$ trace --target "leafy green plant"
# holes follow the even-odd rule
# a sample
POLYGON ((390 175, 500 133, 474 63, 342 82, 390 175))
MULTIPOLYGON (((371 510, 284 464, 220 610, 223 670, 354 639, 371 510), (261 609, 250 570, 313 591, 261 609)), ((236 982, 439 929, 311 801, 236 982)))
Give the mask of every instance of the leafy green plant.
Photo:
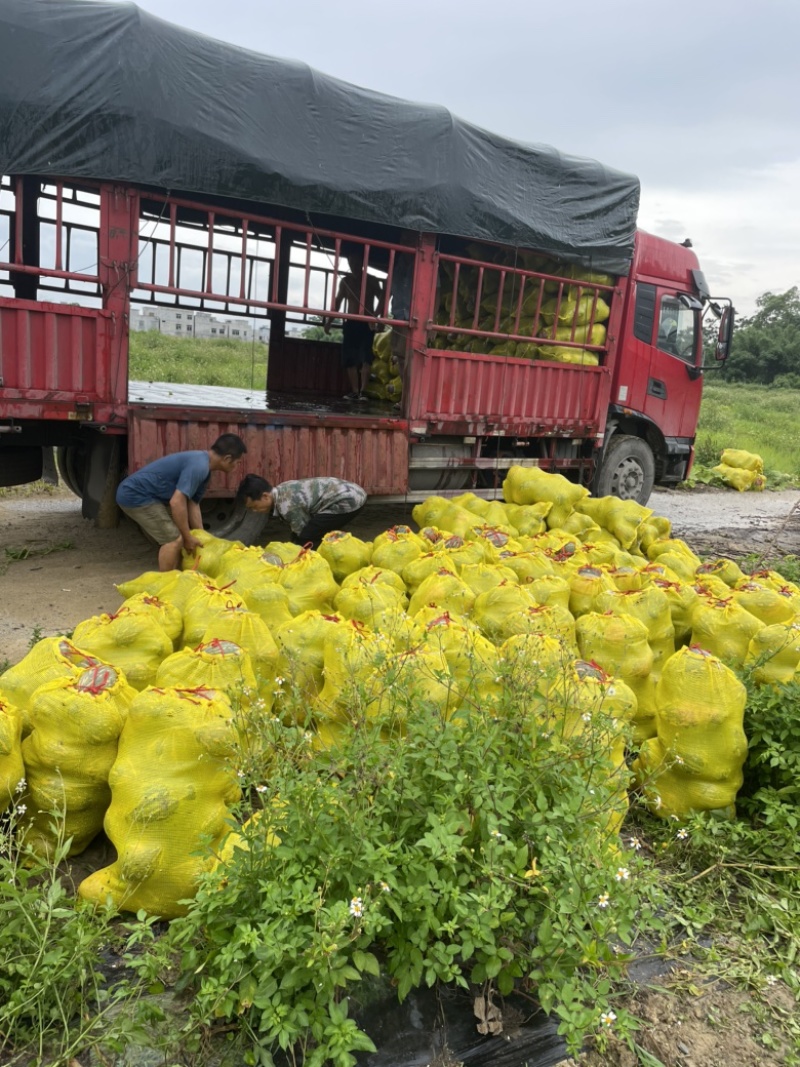
POLYGON ((4 560, 0 561, 0 574, 6 571, 10 563, 48 555, 53 553, 72 549, 75 543, 66 540, 38 546, 8 546, 4 548, 4 560))
MULTIPOLYGON (((372 1043, 348 1013, 348 996, 387 979, 402 1000, 415 986, 446 982, 468 989, 477 985, 505 996, 517 987, 556 1015, 571 1047, 577 1049, 586 1034, 608 1026, 608 1011, 639 929, 659 929, 655 873, 634 853, 621 853, 614 836, 628 773, 609 767, 608 731, 620 729, 604 715, 567 738, 546 710, 537 723, 530 712, 531 693, 507 691, 499 707, 475 707, 448 724, 434 707, 398 694, 394 712, 386 717, 357 716, 329 749, 312 743, 312 734, 277 720, 265 722, 262 750, 270 755, 250 793, 260 806, 243 829, 240 843, 202 886, 186 918, 174 921, 156 956, 142 961, 151 978, 178 953, 181 990, 190 991, 197 1020, 238 1020, 247 1032, 246 1062, 269 1064, 279 1048, 314 1067, 328 1062, 347 1067, 372 1043)), ((634 1032, 634 1023, 619 1004, 613 1016, 618 1030, 634 1032)))

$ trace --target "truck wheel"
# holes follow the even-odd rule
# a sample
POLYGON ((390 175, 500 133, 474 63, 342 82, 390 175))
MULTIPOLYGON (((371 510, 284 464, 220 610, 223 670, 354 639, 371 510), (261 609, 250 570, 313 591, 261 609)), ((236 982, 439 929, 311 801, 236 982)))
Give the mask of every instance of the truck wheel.
POLYGON ((267 523, 269 516, 262 513, 251 512, 246 509, 243 503, 237 503, 234 499, 216 498, 207 498, 201 502, 201 510, 205 529, 214 536, 226 539, 240 541, 246 545, 261 543, 261 536, 267 523))
POLYGON ((649 445, 641 438, 629 435, 618 434, 613 436, 605 449, 600 468, 595 478, 594 494, 598 496, 614 495, 624 500, 634 500, 643 505, 647 503, 653 487, 655 472, 655 461, 649 445))
POLYGON ((56 465, 60 478, 69 489, 77 496, 82 498, 85 479, 85 467, 86 463, 85 450, 82 445, 73 444, 65 446, 57 446, 56 451, 56 465))

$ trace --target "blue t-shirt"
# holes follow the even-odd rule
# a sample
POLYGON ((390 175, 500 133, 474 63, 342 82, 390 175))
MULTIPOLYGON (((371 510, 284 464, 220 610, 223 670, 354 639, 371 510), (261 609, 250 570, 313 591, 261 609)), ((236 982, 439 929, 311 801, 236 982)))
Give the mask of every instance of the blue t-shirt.
POLYGON ((168 504, 177 488, 189 499, 199 504, 204 494, 210 477, 210 463, 207 451, 186 451, 163 457, 145 466, 122 481, 117 489, 116 500, 119 505, 127 508, 143 506, 157 502, 168 504))

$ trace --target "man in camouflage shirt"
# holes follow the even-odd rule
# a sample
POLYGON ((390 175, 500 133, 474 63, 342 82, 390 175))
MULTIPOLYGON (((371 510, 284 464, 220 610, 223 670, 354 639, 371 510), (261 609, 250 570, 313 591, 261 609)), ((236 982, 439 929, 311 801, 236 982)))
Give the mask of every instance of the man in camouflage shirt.
POLYGON ((273 512, 290 526, 294 543, 317 548, 323 536, 330 531, 343 529, 363 508, 367 495, 362 487, 336 478, 324 477, 287 481, 273 486, 264 478, 249 473, 240 483, 237 493, 237 500, 243 500, 247 509, 255 512, 268 513, 273 512))

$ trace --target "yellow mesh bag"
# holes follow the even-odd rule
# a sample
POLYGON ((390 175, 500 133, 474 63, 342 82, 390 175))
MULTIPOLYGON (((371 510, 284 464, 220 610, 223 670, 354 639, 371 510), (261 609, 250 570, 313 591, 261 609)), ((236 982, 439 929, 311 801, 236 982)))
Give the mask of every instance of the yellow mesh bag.
POLYGON ((285 681, 287 692, 295 691, 309 696, 317 696, 323 687, 324 642, 330 627, 341 625, 344 621, 342 617, 334 613, 324 614, 318 611, 308 611, 297 616, 290 622, 276 629, 273 634, 279 649, 278 674, 285 681))
POLYGON ((214 640, 232 643, 248 653, 256 678, 259 697, 263 701, 265 712, 271 709, 279 656, 278 647, 266 623, 255 613, 244 608, 234 607, 215 614, 201 640, 202 646, 210 646, 214 640))
POLYGON ((485 517, 490 505, 490 501, 482 498, 470 491, 458 495, 450 498, 450 502, 460 507, 472 512, 481 517, 485 517))
MULTIPOLYGON (((426 549, 425 542, 410 531, 398 533, 395 528, 380 535, 373 543, 373 548, 371 565, 380 569, 393 571, 400 577, 404 568, 408 563, 422 555, 426 549)), ((402 528, 403 531, 409 528, 402 528)))
POLYGON ((241 798, 235 770, 237 753, 231 706, 222 693, 201 689, 148 689, 133 701, 109 778, 111 801, 104 823, 106 833, 118 852, 117 861, 86 878, 77 889, 81 898, 101 905, 109 899, 118 910, 135 912, 141 909, 153 916, 170 919, 185 913, 187 906, 178 902, 193 898, 201 875, 212 868, 215 855, 233 823, 231 808, 241 798))
POLYGON ((424 544, 421 537, 413 531, 410 526, 403 524, 398 524, 377 535, 373 541, 373 551, 386 545, 396 544, 399 541, 408 541, 418 544, 420 548, 424 548, 424 544))
POLYGON ((0 697, 16 707, 22 718, 23 735, 30 731, 30 699, 39 686, 57 678, 78 676, 85 668, 99 664, 98 658, 79 648, 65 637, 57 636, 40 640, 19 662, 0 675, 0 697))
POLYGON ((538 349, 538 358, 549 361, 586 366, 599 366, 600 361, 598 353, 587 349, 562 346, 541 345, 538 349))
POLYGON ((186 608, 189 598, 200 590, 211 588, 219 589, 216 581, 196 570, 190 570, 181 572, 171 572, 175 576, 174 581, 163 589, 155 593, 159 598, 167 601, 172 604, 183 614, 186 608))
POLYGON ((453 619, 445 612, 426 623, 424 628, 425 642, 443 654, 455 683, 457 694, 456 700, 459 706, 466 705, 472 709, 496 703, 499 699, 503 690, 500 674, 500 657, 497 648, 475 628, 453 619))
POLYGON ((457 685, 450 674, 444 653, 427 642, 408 651, 389 657, 382 671, 373 675, 370 683, 372 696, 377 705, 376 714, 386 719, 389 728, 403 731, 409 718, 432 714, 449 720, 458 705, 457 685))
POLYGON ((536 606, 534 599, 528 591, 517 584, 505 582, 479 595, 475 600, 472 610, 472 617, 487 637, 493 641, 502 641, 505 622, 509 615, 536 606))
POLYGON ((753 669, 753 679, 760 685, 770 684, 775 685, 786 684, 794 680, 800 659, 800 620, 769 625, 757 632, 750 641, 744 666, 753 669))
POLYGON ((790 592, 796 595, 800 595, 800 587, 793 583, 787 581, 779 572, 767 569, 761 569, 750 574, 751 579, 776 590, 790 592))
POLYGON ((666 554, 671 558, 679 557, 686 561, 684 566, 691 565, 691 569, 685 577, 693 577, 702 562, 699 556, 695 554, 683 540, 676 538, 666 538, 653 543, 648 550, 647 555, 651 562, 658 562, 669 567, 671 564, 663 559, 666 554))
POLYGON ((482 522, 482 517, 442 497, 432 496, 413 508, 412 515, 415 522, 421 527, 432 526, 464 538, 470 529, 482 522))
POLYGON ((176 584, 180 573, 174 570, 165 572, 154 571, 145 572, 136 578, 115 585, 116 589, 124 599, 143 593, 160 597, 164 597, 176 584))
POLYGON ((393 610, 388 610, 381 616, 379 631, 392 642, 395 652, 407 651, 419 644, 423 637, 421 626, 420 612, 412 619, 400 608, 393 610))
POLYGON ((134 614, 138 613, 154 619, 170 639, 174 648, 180 644, 183 627, 183 619, 181 613, 175 605, 152 594, 142 593, 132 596, 125 600, 120 609, 134 614))
POLYGON ((560 529, 568 534, 572 534, 580 538, 584 543, 591 542, 597 535, 602 533, 602 529, 587 515, 582 514, 577 511, 573 511, 562 524, 560 529))
POLYGON ((374 630, 381 630, 383 619, 387 612, 393 613, 399 610, 404 611, 408 603, 407 597, 394 586, 380 580, 376 575, 371 580, 361 579, 341 588, 333 601, 336 612, 346 619, 358 620, 374 630))
POLYGON ((653 652, 653 661, 652 672, 657 676, 668 658, 675 653, 675 633, 669 601, 665 592, 653 583, 644 589, 625 592, 614 590, 605 592, 597 597, 597 609, 599 613, 610 611, 616 614, 624 614, 634 617, 644 624, 648 633, 648 641, 653 652))
POLYGON ((487 549, 487 544, 481 539, 465 540, 455 535, 449 535, 437 549, 441 552, 442 557, 453 563, 460 574, 463 567, 493 561, 493 552, 487 549), (488 556, 492 556, 492 560, 487 560, 488 556))
POLYGON ((331 531, 323 536, 318 551, 319 555, 328 563, 336 583, 341 583, 344 578, 350 574, 360 570, 369 565, 372 553, 372 544, 364 541, 345 531, 331 531))
POLYGON ((663 592, 666 596, 675 633, 675 639, 676 645, 687 643, 691 637, 693 612, 700 598, 693 586, 676 581, 669 581, 659 578, 654 578, 651 583, 663 592))
POLYGON ((338 591, 338 587, 327 561, 315 551, 304 549, 298 556, 283 567, 277 580, 285 590, 289 599, 289 609, 295 615, 312 610, 325 611, 329 609, 338 591))
POLYGON ((465 541, 482 544, 484 551, 484 558, 488 561, 497 561, 498 553, 505 550, 510 551, 517 551, 522 547, 513 535, 515 530, 509 526, 502 527, 485 524, 472 526, 465 534, 465 541))
POLYGON ((518 536, 534 536, 544 532, 547 528, 546 518, 553 506, 551 501, 541 501, 537 503, 525 505, 506 503, 506 510, 508 521, 518 532, 518 536))
POLYGON ((257 692, 257 682, 249 654, 234 642, 213 639, 207 644, 200 644, 195 648, 185 648, 167 657, 160 666, 154 684, 160 688, 177 687, 187 689, 213 689, 222 692, 237 705, 247 704, 251 696, 257 692))
POLYGON ((442 568, 426 578, 412 595, 408 607, 408 614, 414 616, 421 607, 431 604, 438 606, 444 611, 449 611, 455 614, 469 615, 476 600, 475 595, 465 582, 446 568, 442 568))
POLYGON ((21 746, 27 782, 25 798, 27 814, 24 830, 25 843, 39 856, 51 858, 58 847, 58 834, 54 832, 54 812, 63 813, 63 840, 72 839, 68 855, 78 855, 103 828, 103 819, 110 800, 108 781, 110 769, 116 758, 118 741, 136 692, 112 666, 93 666, 86 669, 76 678, 58 678, 40 687, 34 695, 31 711, 33 731, 21 746))
POLYGON ((382 673, 388 658, 395 654, 393 644, 385 635, 374 632, 358 620, 348 620, 341 625, 331 628, 325 637, 323 651, 324 684, 319 696, 318 709, 328 719, 342 723, 356 722, 377 712, 377 704, 372 683, 377 672, 382 673))
POLYGON ((291 542, 279 541, 268 542, 262 553, 263 559, 277 565, 278 561, 282 561, 285 564, 289 563, 296 559, 303 550, 302 547, 291 542))
POLYGON ((476 597, 504 582, 512 584, 518 584, 518 578, 514 571, 502 565, 492 565, 485 563, 466 564, 460 568, 460 577, 472 591, 476 597))
POLYGON ((653 515, 653 511, 632 500, 622 500, 610 495, 598 498, 588 497, 581 500, 576 505, 576 510, 590 517, 598 526, 609 531, 617 540, 624 549, 628 549, 637 542, 640 526, 653 515))
POLYGON ((723 557, 699 565, 696 570, 695 576, 702 579, 707 575, 712 575, 731 588, 741 581, 747 580, 745 575, 733 560, 723 557))
POLYGON ((231 587, 244 599, 250 591, 256 589, 265 582, 277 582, 285 561, 273 553, 266 553, 264 549, 258 546, 234 546, 226 553, 221 562, 216 580, 219 587, 231 587))
MULTIPOLYGON (((410 562, 403 568, 402 577, 409 592, 413 593, 423 581, 433 574, 441 570, 448 570, 455 575, 459 572, 456 564, 438 545, 434 550, 424 553, 410 562)), ((482 550, 476 545, 482 560, 483 556, 482 550)))
POLYGON ((537 709, 549 690, 564 673, 572 668, 574 657, 556 637, 538 632, 514 634, 503 642, 499 650, 501 663, 511 691, 531 705, 531 713, 537 709))
POLYGON ((763 460, 759 455, 736 449, 724 449, 721 455, 720 460, 721 464, 736 468, 752 471, 758 474, 763 474, 764 469, 763 460))
POLYGON ((728 486, 740 492, 746 491, 754 487, 758 478, 758 474, 754 471, 728 466, 724 464, 719 464, 711 468, 712 472, 718 475, 721 480, 728 486))
POLYGON ((241 542, 228 540, 216 537, 204 530, 197 529, 192 531, 193 536, 200 542, 201 546, 197 551, 196 555, 192 556, 185 552, 182 553, 181 569, 186 570, 197 570, 215 579, 219 572, 223 557, 235 546, 241 550, 245 547, 241 542))
POLYGON ((521 584, 544 575, 554 576, 555 572, 554 563, 540 550, 515 552, 504 550, 499 553, 498 561, 501 566, 513 571, 521 584))
POLYGON ((404 581, 400 574, 393 570, 370 565, 346 577, 341 584, 343 589, 362 583, 371 583, 375 582, 384 583, 396 590, 402 596, 406 595, 406 587, 404 581))
POLYGON ((576 638, 581 657, 600 666, 607 674, 626 683, 636 695, 637 705, 633 739, 636 744, 655 735, 655 687, 652 676, 653 654, 648 641, 648 631, 641 621, 625 614, 589 613, 576 620, 576 638))
POLYGON ((509 503, 527 505, 543 502, 549 502, 553 505, 547 515, 547 524, 550 529, 559 527, 572 511, 577 503, 589 495, 589 491, 585 488, 568 481, 563 475, 547 473, 536 467, 511 466, 503 483, 503 497, 509 503))
POLYGON ((792 599, 756 581, 744 579, 736 584, 733 591, 733 599, 748 611, 767 625, 782 622, 787 622, 795 617, 797 613, 792 599))
POLYGON ((265 582, 264 584, 245 589, 243 599, 248 609, 258 615, 271 630, 291 621, 293 616, 289 608, 289 600, 288 595, 282 586, 274 582, 265 582))
POLYGON ((380 360, 389 361, 391 354, 391 345, 393 332, 390 328, 375 333, 373 341, 373 352, 380 360))
POLYGON ((639 569, 628 566, 614 567, 609 571, 609 575, 613 584, 614 588, 621 592, 629 592, 643 589, 649 582, 639 569))
POLYGON ((21 752, 22 715, 16 707, 0 697, 0 814, 20 795, 24 786, 25 771, 21 752))
POLYGON ((580 325, 588 322, 593 319, 594 323, 601 323, 607 320, 610 314, 610 307, 601 297, 597 297, 596 303, 594 294, 586 294, 579 297, 577 290, 571 291, 562 295, 560 303, 556 297, 544 302, 541 308, 541 315, 544 321, 549 324, 556 322, 561 325, 572 324, 580 325))
POLYGON ((674 815, 681 818, 694 811, 718 810, 733 817, 736 794, 742 783, 742 770, 748 747, 743 725, 747 691, 733 672, 709 652, 693 647, 680 649, 666 665, 656 689, 657 736, 643 744, 633 769, 651 811, 663 819, 674 815))
POLYGON ((499 640, 503 641, 517 633, 543 633, 557 638, 571 655, 577 655, 575 621, 569 611, 557 604, 551 604, 535 605, 510 613, 505 619, 500 629, 499 640))
POLYGON ((599 594, 605 591, 615 590, 615 586, 610 576, 606 570, 598 566, 587 565, 579 568, 571 575, 568 581, 570 590, 569 609, 575 617, 597 609, 595 605, 599 594))
POLYGON ((210 580, 189 593, 186 599, 183 614, 184 623, 183 642, 185 646, 195 647, 201 642, 209 624, 214 616, 234 607, 245 608, 245 602, 234 589, 232 583, 222 588, 210 580))
POLYGON ((159 624, 155 614, 146 614, 135 610, 129 612, 124 606, 114 615, 102 614, 83 621, 75 629, 73 637, 77 645, 104 662, 110 664, 124 673, 125 678, 130 685, 139 690, 153 684, 160 664, 174 650, 172 641, 159 624))
POLYGON ((554 574, 552 575, 544 574, 537 578, 530 578, 522 583, 538 604, 545 605, 558 605, 569 612, 570 592, 570 586, 567 579, 554 574))
POLYGON ((764 627, 763 623, 744 608, 731 599, 710 601, 700 598, 692 613, 692 631, 690 643, 713 654, 726 663, 738 668, 743 665, 751 639, 764 627))

